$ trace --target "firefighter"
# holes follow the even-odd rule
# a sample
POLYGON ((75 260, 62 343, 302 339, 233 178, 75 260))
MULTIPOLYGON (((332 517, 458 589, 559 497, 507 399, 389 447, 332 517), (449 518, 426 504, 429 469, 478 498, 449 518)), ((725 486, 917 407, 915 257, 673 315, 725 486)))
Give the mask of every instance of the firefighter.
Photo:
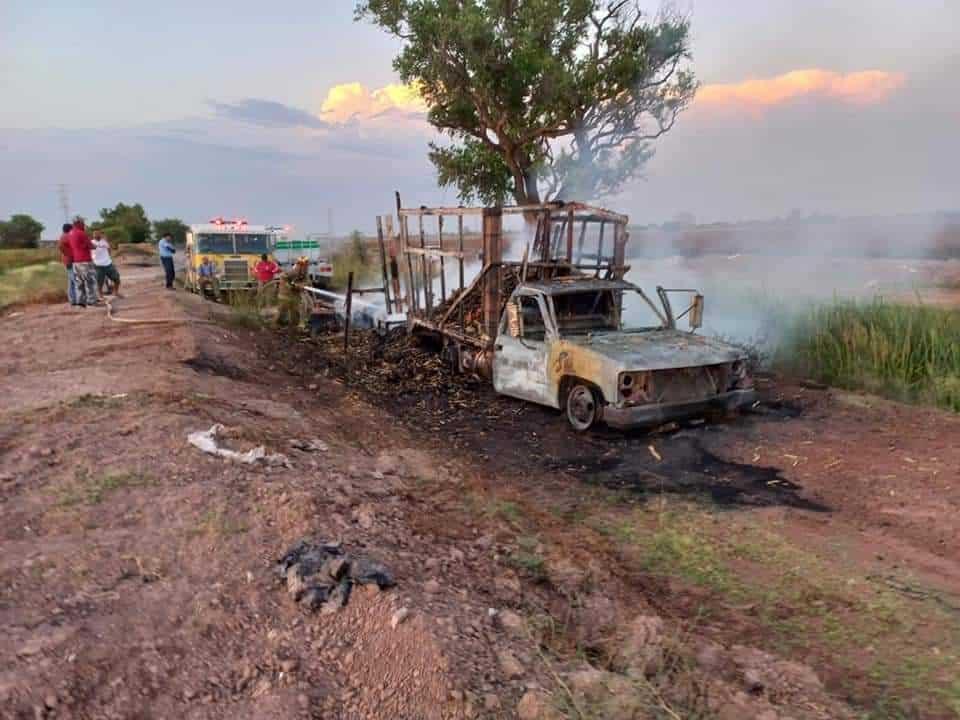
POLYGON ((278 326, 287 325, 293 333, 299 328, 301 321, 300 312, 301 302, 299 286, 305 284, 308 278, 309 258, 300 256, 291 270, 282 275, 279 287, 279 313, 277 317, 278 326))

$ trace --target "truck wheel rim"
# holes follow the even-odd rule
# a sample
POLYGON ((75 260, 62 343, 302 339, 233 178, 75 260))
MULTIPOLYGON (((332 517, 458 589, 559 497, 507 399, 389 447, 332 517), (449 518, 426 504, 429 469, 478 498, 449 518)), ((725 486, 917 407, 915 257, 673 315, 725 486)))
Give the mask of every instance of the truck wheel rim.
POLYGON ((568 416, 573 426, 579 430, 584 430, 589 428, 593 423, 596 411, 596 403, 592 392, 587 388, 583 386, 578 386, 571 391, 568 401, 568 416))

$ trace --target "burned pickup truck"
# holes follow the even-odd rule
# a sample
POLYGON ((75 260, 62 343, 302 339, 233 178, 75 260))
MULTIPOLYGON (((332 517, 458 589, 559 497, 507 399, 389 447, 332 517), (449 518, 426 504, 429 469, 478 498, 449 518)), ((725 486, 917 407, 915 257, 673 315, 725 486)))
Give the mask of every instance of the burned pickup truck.
POLYGON ((563 410, 572 428, 582 432, 601 422, 620 428, 647 426, 706 413, 712 409, 730 411, 753 402, 754 393, 745 352, 728 344, 695 334, 702 323, 704 299, 697 291, 657 288, 657 303, 640 288, 624 280, 627 217, 598 208, 570 203, 508 208, 399 208, 400 272, 407 292, 393 302, 406 305, 408 329, 440 338, 444 353, 458 369, 492 380, 496 392, 563 410), (470 285, 463 284, 465 259, 463 218, 472 214, 482 216, 481 267, 470 285), (522 213, 526 230, 519 238, 528 240, 521 260, 504 260, 508 237, 503 232, 503 216, 522 213), (444 218, 454 216, 458 222, 455 236, 444 238, 444 218), (423 221, 437 217, 438 233, 428 235, 423 221), (452 269, 459 287, 447 294, 448 270, 452 269), (678 315, 672 305, 679 297, 686 307, 678 315), (411 234, 410 219, 417 218, 416 235, 411 234), (680 330, 677 323, 685 319, 690 330, 680 330))

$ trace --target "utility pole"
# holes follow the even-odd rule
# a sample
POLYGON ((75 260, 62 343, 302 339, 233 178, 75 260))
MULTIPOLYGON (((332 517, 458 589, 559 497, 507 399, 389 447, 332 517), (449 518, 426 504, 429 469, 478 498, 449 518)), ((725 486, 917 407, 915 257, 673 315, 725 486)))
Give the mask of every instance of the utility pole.
POLYGON ((68 185, 60 183, 57 187, 59 205, 63 215, 64 223, 70 223, 70 210, 68 190, 68 185))
POLYGON ((332 238, 334 235, 334 229, 333 208, 328 208, 328 236, 332 238))

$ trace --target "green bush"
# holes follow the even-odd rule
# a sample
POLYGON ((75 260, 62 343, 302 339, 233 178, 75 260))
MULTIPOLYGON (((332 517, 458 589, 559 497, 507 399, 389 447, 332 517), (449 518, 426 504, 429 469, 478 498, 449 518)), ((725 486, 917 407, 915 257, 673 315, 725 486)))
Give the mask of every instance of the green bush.
POLYGON ((23 214, 14 214, 8 221, 0 222, 0 248, 37 248, 44 225, 28 215, 23 214))

